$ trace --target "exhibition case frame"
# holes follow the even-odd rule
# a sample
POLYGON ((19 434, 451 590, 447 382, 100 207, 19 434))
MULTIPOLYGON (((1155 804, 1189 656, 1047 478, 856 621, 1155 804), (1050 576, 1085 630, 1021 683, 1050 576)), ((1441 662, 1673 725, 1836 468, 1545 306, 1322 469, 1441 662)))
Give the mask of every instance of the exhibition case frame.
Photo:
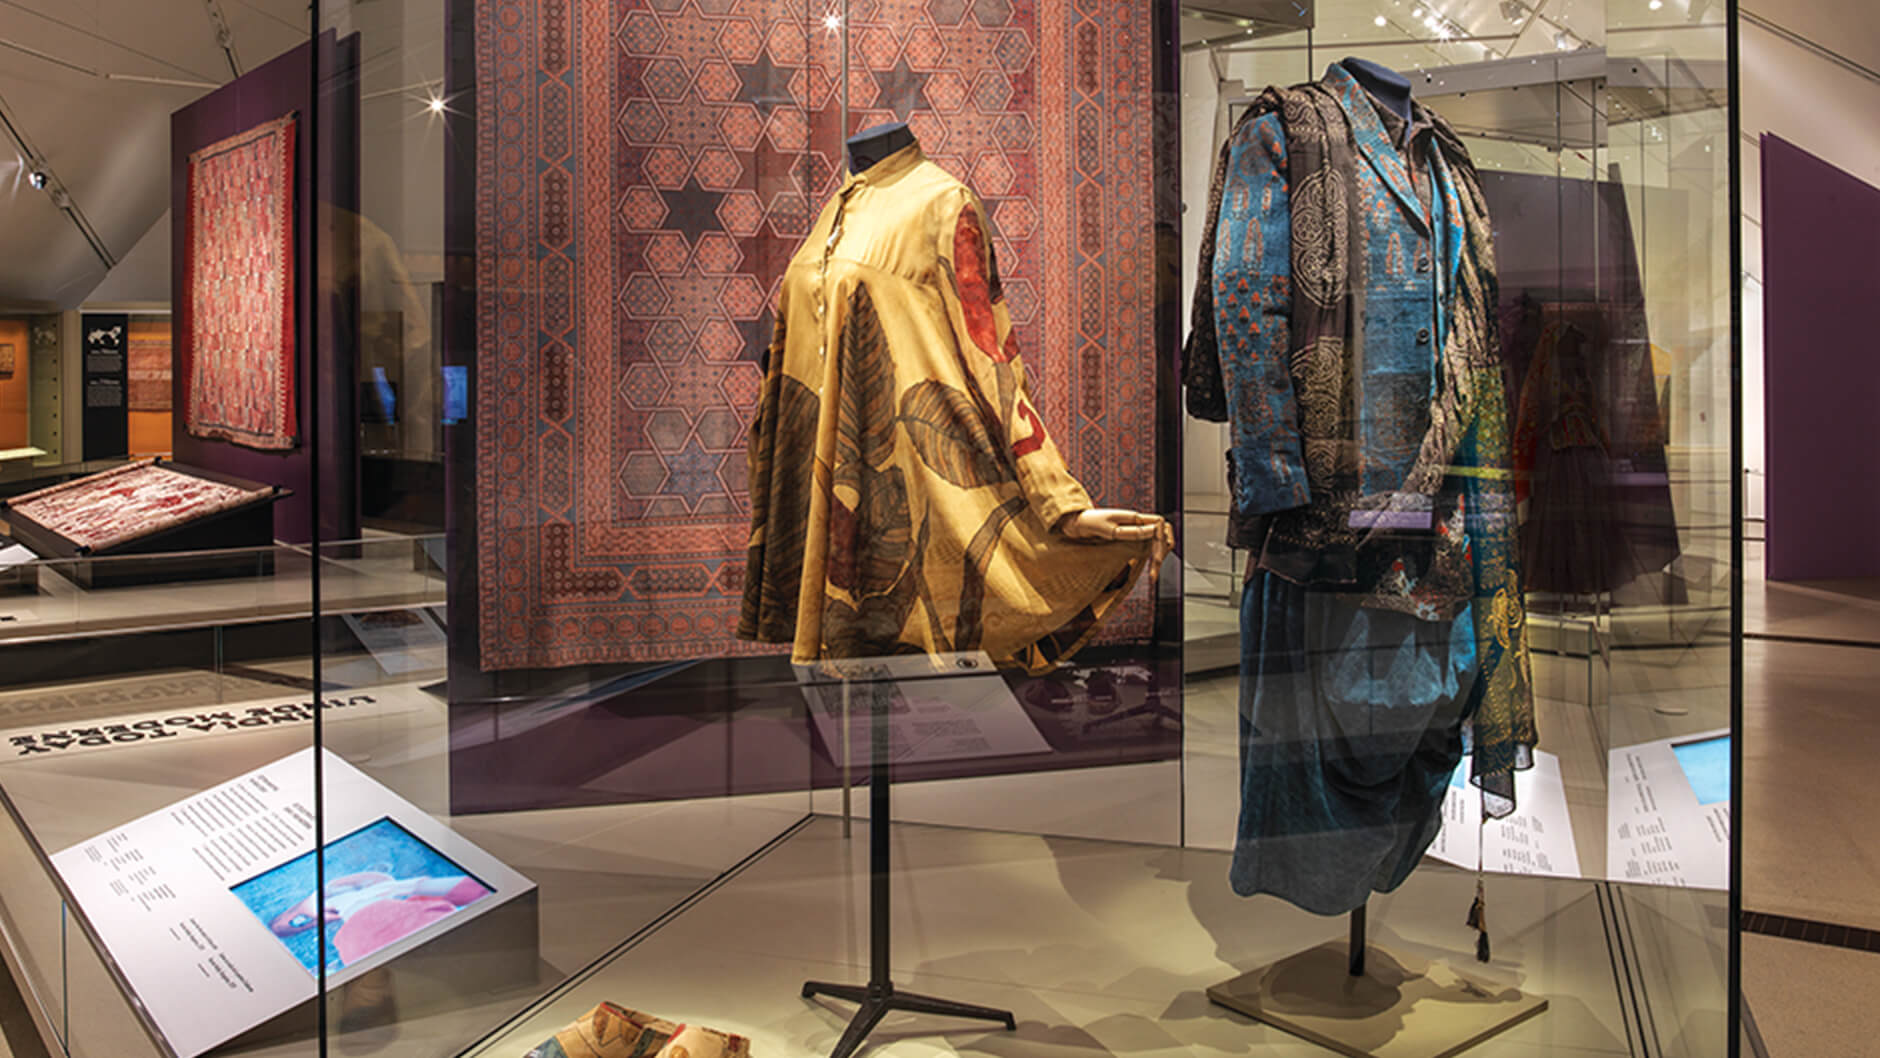
MULTIPOLYGON (((295 495, 239 508, 272 531, 151 554, 82 553, 0 508, 7 535, 35 554, 0 553, 0 946, 50 1047, 70 1055, 531 1054, 794 1054, 1270 1051, 1291 1055, 1737 1055, 1742 572, 1735 8, 1625 0, 1414 5, 1405 0, 416 0, 320 2, 299 49, 179 111, 176 158, 293 111, 296 442, 284 455, 191 436, 203 478, 295 495), (1456 666, 1428 721, 1389 710, 1424 691, 1396 679, 1371 604, 1326 618, 1350 585, 1277 614, 1285 506, 1247 503, 1248 453, 1285 461, 1245 403, 1197 414, 1194 332, 1221 324, 1221 374, 1309 357, 1235 326, 1232 282, 1270 251, 1299 269, 1307 180, 1284 85, 1339 86, 1358 152, 1346 178, 1393 195, 1332 225, 1380 254, 1401 209, 1405 244, 1357 299, 1353 393, 1382 392, 1384 280, 1418 283, 1438 255, 1433 324, 1400 326, 1416 361, 1411 441, 1439 418, 1465 267, 1440 255, 1492 254, 1482 334, 1507 435, 1500 456, 1445 455, 1433 506, 1351 512, 1350 527, 1508 543, 1521 583, 1417 615, 1414 655, 1456 666), (1290 857, 1286 816, 1254 810, 1275 720, 1269 639, 1283 625, 1325 688, 1361 656, 1362 737, 1330 724, 1289 744, 1331 801, 1385 797, 1340 770, 1378 768, 1405 724, 1428 789, 1392 770, 1386 822, 1308 831, 1300 883, 1244 884, 1249 859, 1290 857), (1040 450, 1091 505, 1171 529, 1172 553, 1143 538, 1103 597, 1049 598, 1067 580, 983 559, 1021 517, 1040 450), (816 607, 929 639, 815 654, 752 632, 769 530, 751 528, 756 492, 834 540, 816 607), (952 205, 901 315, 869 330, 832 259, 914 157, 952 205), (805 347, 828 372, 798 458, 835 484, 799 510, 745 447, 783 419, 802 334, 841 315, 805 347), (1491 734, 1471 681, 1499 626, 1535 731, 1500 771, 1471 756, 1491 734), (1043 598, 1070 656, 989 653, 977 614, 1043 598), (965 372, 907 382, 909 318, 928 303, 965 372), (932 496, 1009 487, 955 542, 932 496), (1311 858, 1385 828, 1402 870, 1311 858), (869 341, 889 348, 884 414, 853 397, 869 341), (810 443, 875 452, 851 478, 810 443), (1350 873, 1358 898, 1332 897, 1314 870, 1350 873), (1427 647, 1428 627, 1454 621, 1460 646, 1427 647), (1400 75, 1409 95, 1394 125, 1387 92, 1400 75)), ((122 465, 0 467, 0 495, 16 496, 122 465)), ((1243 320, 1302 313, 1283 264, 1243 320)), ((1070 544, 1055 507, 1038 550, 1070 544)), ((1348 707, 1315 689, 1318 716, 1348 707)))

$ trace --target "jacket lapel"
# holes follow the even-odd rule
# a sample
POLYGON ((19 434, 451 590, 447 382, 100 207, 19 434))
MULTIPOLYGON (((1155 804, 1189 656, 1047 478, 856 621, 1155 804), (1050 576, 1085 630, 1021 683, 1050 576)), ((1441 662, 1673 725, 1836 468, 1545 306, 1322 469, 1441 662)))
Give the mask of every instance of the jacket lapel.
POLYGON ((1323 82, 1334 89, 1350 123, 1358 150, 1424 233, 1429 232, 1429 218, 1417 197, 1401 153, 1393 144, 1365 89, 1339 64, 1333 63, 1328 70, 1323 82))

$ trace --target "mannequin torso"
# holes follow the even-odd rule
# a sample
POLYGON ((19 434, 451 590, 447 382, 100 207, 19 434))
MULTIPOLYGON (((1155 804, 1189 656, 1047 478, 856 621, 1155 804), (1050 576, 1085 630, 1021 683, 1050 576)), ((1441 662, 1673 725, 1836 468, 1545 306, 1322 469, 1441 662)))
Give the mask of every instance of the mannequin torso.
POLYGON ((1371 61, 1357 58, 1346 58, 1339 64, 1348 72, 1376 99, 1407 123, 1412 118, 1412 88, 1409 80, 1395 71, 1371 61))
POLYGON ((887 157, 918 142, 906 123, 891 123, 862 130, 846 141, 851 172, 860 173, 887 157))

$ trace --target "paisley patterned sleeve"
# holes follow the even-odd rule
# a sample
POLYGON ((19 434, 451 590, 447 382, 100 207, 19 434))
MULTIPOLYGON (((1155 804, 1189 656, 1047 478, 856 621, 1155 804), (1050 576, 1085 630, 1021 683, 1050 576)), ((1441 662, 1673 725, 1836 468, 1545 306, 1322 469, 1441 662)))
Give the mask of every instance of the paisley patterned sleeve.
POLYGON ((1228 470, 1237 515, 1265 515, 1306 505, 1311 501, 1291 370, 1292 242, 1291 204, 1285 138, 1279 113, 1269 113, 1239 125, 1229 144, 1221 185, 1221 212, 1214 235, 1211 292, 1223 383, 1233 443, 1228 470))
POLYGON ((1054 527, 1064 515, 1093 507, 1089 494, 1072 476, 1031 399, 1013 328, 1001 287, 995 255, 981 204, 969 193, 943 211, 938 241, 944 278, 941 286, 965 375, 995 443, 1005 448, 1000 458, 1010 465, 1028 502, 1047 527, 1054 527))

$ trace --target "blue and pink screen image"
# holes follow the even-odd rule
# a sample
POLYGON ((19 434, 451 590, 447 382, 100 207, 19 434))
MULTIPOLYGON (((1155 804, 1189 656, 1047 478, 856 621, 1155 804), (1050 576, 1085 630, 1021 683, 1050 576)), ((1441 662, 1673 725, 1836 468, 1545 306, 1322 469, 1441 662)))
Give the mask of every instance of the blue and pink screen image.
POLYGON ((320 965, 320 940, 324 934, 326 968, 329 973, 349 966, 492 894, 493 890, 388 817, 327 843, 324 859, 325 899, 317 892, 314 858, 311 852, 232 887, 232 891, 312 974, 320 965))
POLYGON ((1728 735, 1674 745, 1673 751, 1693 790, 1700 806, 1729 802, 1731 790, 1731 741, 1728 735))

